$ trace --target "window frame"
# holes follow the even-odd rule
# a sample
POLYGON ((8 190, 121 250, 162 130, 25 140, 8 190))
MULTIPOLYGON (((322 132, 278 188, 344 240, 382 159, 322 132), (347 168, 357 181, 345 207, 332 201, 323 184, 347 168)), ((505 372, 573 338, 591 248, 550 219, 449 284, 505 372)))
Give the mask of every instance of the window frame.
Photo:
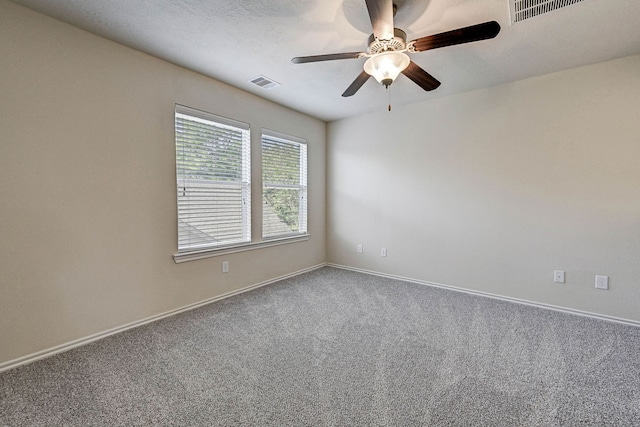
POLYGON ((307 234, 308 226, 308 147, 305 139, 264 128, 263 127, 261 135, 262 193, 262 203, 263 209, 261 221, 262 225, 262 240, 270 240, 297 236, 307 234), (264 208, 265 204, 264 196, 266 188, 281 189, 295 189, 299 191, 298 202, 299 209, 298 216, 298 231, 294 231, 270 235, 265 235, 265 228, 264 224, 265 216, 264 208), (265 137, 269 140, 281 143, 300 146, 299 173, 299 184, 289 184, 264 181, 264 163, 265 159, 264 155, 265 137))
MULTIPOLYGON (((250 124, 242 122, 179 104, 175 104, 174 112, 174 140, 176 151, 175 155, 176 199, 176 221, 178 217, 178 167, 176 113, 191 115, 198 118, 215 122, 228 126, 235 126, 240 125, 246 127, 249 133, 248 139, 249 145, 248 205, 246 218, 248 226, 249 240, 236 243, 231 243, 179 251, 173 254, 174 263, 179 263, 257 249, 270 247, 305 241, 309 240, 310 236, 308 232, 308 184, 305 185, 305 223, 304 232, 299 232, 265 238, 262 237, 262 233, 252 233, 251 223, 257 221, 262 225, 262 217, 258 218, 263 212, 251 206, 251 198, 256 196, 251 194, 251 190, 258 188, 257 180, 260 188, 263 188, 262 175, 255 176, 253 163, 254 139, 251 135, 251 128, 250 124)), ((266 130, 268 134, 298 142, 303 142, 308 151, 308 146, 306 140, 266 129, 262 129, 263 134, 266 130)), ((308 166, 308 162, 305 158, 305 170, 308 166)), ((262 134, 259 142, 262 147, 262 134)), ((179 221, 175 223, 179 228, 179 221)), ((263 195, 259 194, 262 201, 263 195)), ((260 166, 263 158, 260 158, 260 166)))
MULTIPOLYGON (((251 137, 249 124, 181 105, 176 103, 175 111, 176 183, 178 238, 178 254, 207 251, 251 242, 251 137), (193 232, 181 231, 181 223, 188 224, 187 219, 199 220, 214 218, 196 212, 203 209, 216 209, 216 198, 227 197, 225 187, 239 193, 239 199, 227 199, 234 203, 239 203, 240 215, 236 216, 235 238, 215 243, 215 237, 204 230, 193 232), (185 148, 188 144, 193 153, 213 155, 213 157, 234 155, 233 161, 239 163, 229 172, 239 175, 239 179, 220 179, 220 169, 206 169, 201 178, 193 178, 179 173, 185 162, 185 148), (224 150, 202 149, 197 143, 197 137, 191 138, 180 132, 180 127, 189 122, 200 125, 214 137, 227 133, 237 133, 239 137, 230 137, 231 141, 240 142, 239 152, 235 154, 236 147, 232 146, 224 150), (196 242, 181 245, 181 241, 196 240, 196 234, 207 235, 200 244, 196 242), (209 198, 198 205, 189 199, 197 196, 209 198), (218 188, 201 191, 207 184, 218 188)), ((217 159, 213 165, 219 168, 230 164, 217 159)), ((204 222, 204 227, 216 227, 216 221, 204 222)), ((227 219, 235 219, 232 214, 227 219)))

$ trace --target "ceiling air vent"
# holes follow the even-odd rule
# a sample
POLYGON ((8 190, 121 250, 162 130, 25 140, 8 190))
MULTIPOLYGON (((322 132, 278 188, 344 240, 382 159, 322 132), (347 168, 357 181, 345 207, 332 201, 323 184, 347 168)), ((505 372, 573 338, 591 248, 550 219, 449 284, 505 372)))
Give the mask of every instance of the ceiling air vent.
POLYGON ((280 85, 280 84, 264 76, 258 76, 248 81, 264 89, 271 89, 275 87, 280 85))
POLYGON ((583 1, 584 0, 509 0, 510 5, 511 19, 511 24, 521 21, 570 5, 583 1))

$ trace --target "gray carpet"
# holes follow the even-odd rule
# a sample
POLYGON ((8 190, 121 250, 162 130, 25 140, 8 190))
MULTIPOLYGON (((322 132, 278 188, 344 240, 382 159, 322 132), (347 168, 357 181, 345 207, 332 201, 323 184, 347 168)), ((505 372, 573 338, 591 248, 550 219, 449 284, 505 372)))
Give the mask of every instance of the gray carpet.
POLYGON ((148 325, 0 374, 0 426, 114 426, 171 425, 196 426, 269 425, 332 426, 640 426, 640 328, 617 324, 331 268, 324 268, 148 325))

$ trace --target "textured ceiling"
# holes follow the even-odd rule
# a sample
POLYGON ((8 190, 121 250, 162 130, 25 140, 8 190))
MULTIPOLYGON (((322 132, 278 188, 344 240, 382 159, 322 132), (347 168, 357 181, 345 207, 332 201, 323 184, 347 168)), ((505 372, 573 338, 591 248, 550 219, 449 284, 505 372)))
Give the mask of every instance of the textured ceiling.
MULTIPOLYGON (((107 38, 183 66, 289 107, 327 121, 387 109, 387 92, 372 78, 350 99, 340 95, 362 70, 364 59, 294 65, 290 61, 291 57, 364 50, 371 30, 364 0, 104 0, 11 0, 17 3, 107 38), (282 84, 274 89, 265 90, 250 84, 248 80, 261 74, 282 84)), ((394 25, 408 32, 408 40, 492 20, 498 21, 503 29, 495 39, 412 54, 411 59, 443 83, 436 91, 425 92, 402 75, 391 87, 392 104, 398 106, 616 58, 640 52, 640 0, 588 0, 524 21, 511 25, 508 0, 397 0, 398 10, 394 25)))

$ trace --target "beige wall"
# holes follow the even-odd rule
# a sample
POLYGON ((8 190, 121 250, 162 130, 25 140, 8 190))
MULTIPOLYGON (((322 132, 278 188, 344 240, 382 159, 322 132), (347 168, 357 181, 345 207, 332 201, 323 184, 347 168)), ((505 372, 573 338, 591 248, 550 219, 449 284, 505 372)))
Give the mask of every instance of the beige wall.
POLYGON ((368 270, 627 319, 640 321, 640 55, 404 107, 387 114, 383 98, 378 113, 335 122, 328 125, 328 257, 330 262, 368 270), (610 291, 594 289, 595 274, 610 276, 610 291), (566 284, 553 284, 553 270, 566 270, 566 284), (364 254, 356 253, 356 244, 364 244, 364 254), (388 248, 388 257, 380 257, 380 247, 388 248))
MULTIPOLYGON (((92 35, 16 5, 0 0, 0 273, 0 364, 244 287, 323 263, 328 258, 333 263, 639 321, 640 281, 640 55, 406 107, 331 123, 326 134, 324 123, 181 68, 92 35), (171 258, 176 249, 176 218, 173 107, 176 102, 250 123, 255 139, 263 127, 305 138, 309 141, 310 241, 178 264, 171 258), (600 291, 593 288, 594 274, 610 275, 610 291, 600 291), (554 269, 567 270, 567 284, 552 283, 554 269), (220 275, 220 261, 230 260, 231 273, 220 275), (325 211, 328 215, 328 247, 325 243, 325 211), (365 245, 365 254, 356 254, 356 244, 365 245), (379 256, 381 246, 389 249, 386 259, 379 256), (325 209, 325 160, 328 168, 325 209), (325 139, 331 142, 325 159, 325 139)), ((259 181, 254 181, 254 208, 259 209, 259 181)), ((259 153, 254 150, 254 172, 259 173, 259 153)), ((254 216, 254 234, 259 222, 254 216)))
MULTIPOLYGON (((8 361, 148 317, 325 262, 325 123, 282 107, 168 63, 98 37, 3 0, 0 0, 0 364, 8 361), (177 250, 174 115, 175 102, 250 123, 256 144, 262 127, 306 138, 309 145, 309 226, 311 237, 308 241, 175 265, 171 255, 177 250), (221 275, 221 260, 230 260, 231 273, 221 275)), ((260 187, 254 187, 254 207, 260 208, 260 187)), ((254 218, 254 225, 260 225, 259 216, 254 218)))

